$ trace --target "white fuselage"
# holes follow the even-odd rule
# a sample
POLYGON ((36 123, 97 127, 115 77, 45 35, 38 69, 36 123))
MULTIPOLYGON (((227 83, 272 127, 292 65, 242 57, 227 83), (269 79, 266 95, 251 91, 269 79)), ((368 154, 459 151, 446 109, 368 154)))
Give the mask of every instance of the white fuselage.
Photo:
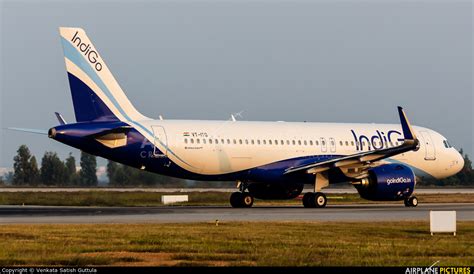
MULTIPOLYGON (((370 150, 392 147, 400 145, 403 139, 401 126, 396 124, 371 124, 327 123, 219 121, 163 120, 145 120, 138 123, 144 128, 133 126, 159 149, 159 153, 164 154, 172 161, 184 169, 194 173, 205 175, 215 175, 231 173, 253 168, 285 160, 302 158, 306 156, 323 155, 332 155, 343 156, 370 150)), ((418 176, 427 176, 437 178, 444 178, 456 173, 463 167, 463 160, 457 150, 452 147, 445 145, 446 138, 434 131, 423 127, 414 127, 414 131, 420 141, 420 146, 418 150, 397 155, 384 161, 389 162, 397 161, 409 165, 418 176)))

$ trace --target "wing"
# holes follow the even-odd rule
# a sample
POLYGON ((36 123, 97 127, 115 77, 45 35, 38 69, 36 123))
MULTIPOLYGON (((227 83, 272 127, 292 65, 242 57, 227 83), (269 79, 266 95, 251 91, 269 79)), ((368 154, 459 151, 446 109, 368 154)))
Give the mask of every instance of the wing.
POLYGON ((323 172, 332 168, 339 168, 351 166, 356 166, 359 168, 369 167, 371 163, 409 151, 416 150, 419 148, 419 142, 404 112, 402 107, 398 107, 398 111, 403 132, 404 138, 402 145, 395 147, 369 151, 354 154, 326 161, 289 168, 285 172, 285 174, 300 172, 312 174, 323 172))

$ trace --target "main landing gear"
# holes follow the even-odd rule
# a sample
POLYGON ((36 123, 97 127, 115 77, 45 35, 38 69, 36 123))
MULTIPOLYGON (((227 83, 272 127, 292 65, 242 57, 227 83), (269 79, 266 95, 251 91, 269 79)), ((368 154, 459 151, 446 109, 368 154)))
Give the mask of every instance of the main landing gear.
POLYGON ((244 192, 247 188, 247 184, 246 183, 238 182, 238 187, 240 191, 238 192, 233 192, 230 197, 230 203, 233 208, 251 208, 254 202, 254 197, 248 192, 244 192))
POLYGON ((404 202, 405 206, 408 207, 416 207, 418 204, 418 198, 417 200, 416 196, 412 196, 410 197, 405 199, 404 202))
POLYGON ((315 176, 314 188, 314 192, 309 192, 304 194, 303 199, 303 206, 306 208, 322 208, 326 207, 327 202, 327 198, 325 194, 321 192, 320 192, 322 188, 326 187, 329 185, 328 174, 325 172, 321 173, 316 173, 315 176))
POLYGON ((247 192, 235 192, 231 194, 230 199, 230 203, 233 208, 248 208, 252 207, 254 201, 254 197, 252 196, 247 192))
POLYGON ((303 199, 303 204, 305 208, 322 208, 326 206, 327 202, 327 198, 325 194, 320 192, 309 192, 304 194, 303 199))

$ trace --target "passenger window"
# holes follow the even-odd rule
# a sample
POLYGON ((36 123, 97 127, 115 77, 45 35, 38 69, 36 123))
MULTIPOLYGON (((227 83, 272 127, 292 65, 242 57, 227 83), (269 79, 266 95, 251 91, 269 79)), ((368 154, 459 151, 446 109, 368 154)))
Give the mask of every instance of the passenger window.
POLYGON ((203 144, 206 144, 206 139, 203 139, 203 144))
POLYGON ((319 141, 317 139, 315 142, 316 146, 319 146, 319 141))
POLYGON ((298 140, 298 145, 301 145, 301 140, 298 140))
POLYGON ((192 144, 194 143, 194 139, 192 137, 190 140, 191 145, 192 144))
POLYGON ((266 145, 266 140, 263 140, 263 145, 266 145))
POLYGON ((215 144, 219 144, 219 143, 218 139, 215 139, 215 144))
POLYGON ((341 147, 342 145, 343 147, 343 142, 342 141, 339 142, 341 147))
POLYGON ((307 145, 307 141, 305 139, 304 141, 304 145, 306 146, 307 145))
POLYGON ((245 144, 248 145, 249 144, 248 139, 245 139, 245 144))
POLYGON ((295 140, 292 140, 292 144, 295 145, 296 145, 295 140))
POLYGON ((325 146, 326 144, 324 140, 322 141, 321 142, 322 146, 325 146))
POLYGON ((354 141, 351 141, 351 145, 354 146, 354 141))
POLYGON ((257 143, 259 146, 260 144, 260 140, 258 138, 257 143))
POLYGON ((251 143, 253 146, 254 144, 254 140, 252 138, 251 143))
POLYGON ((233 139, 233 144, 237 144, 236 139, 233 139))
POLYGON ((213 140, 211 139, 209 139, 209 144, 212 144, 213 142, 213 140))
POLYGON ((289 145, 290 145, 290 141, 288 140, 286 140, 286 144, 289 145))
POLYGON ((186 144, 188 143, 188 139, 186 137, 184 140, 185 145, 186 144))
POLYGON ((349 145, 348 141, 345 141, 345 145, 348 146, 349 146, 349 145))
POLYGON ((282 139, 280 142, 281 145, 284 145, 284 141, 282 139))
POLYGON ((269 145, 272 145, 272 141, 270 140, 268 141, 269 145))
POLYGON ((196 139, 196 143, 199 144, 200 144, 200 139, 198 139, 200 138, 196 139))
POLYGON ((239 138, 239 144, 242 144, 243 143, 241 138, 240 140, 239 138))
POLYGON ((275 145, 278 145, 278 140, 275 140, 274 144, 275 142, 275 145))
POLYGON ((227 144, 230 144, 230 139, 227 139, 227 144))
POLYGON ((312 140, 308 141, 310 142, 310 146, 313 146, 313 141, 312 140))

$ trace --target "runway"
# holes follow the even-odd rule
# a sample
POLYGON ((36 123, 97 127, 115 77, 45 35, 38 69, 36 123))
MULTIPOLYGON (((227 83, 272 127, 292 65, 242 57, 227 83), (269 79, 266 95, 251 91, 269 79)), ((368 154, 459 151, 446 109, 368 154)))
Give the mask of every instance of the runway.
MULTIPOLYGON (((236 191, 236 188, 109 188, 105 187, 85 188, 59 188, 55 187, 47 188, 49 187, 28 188, 6 187, 0 187, 0 193, 19 192, 76 192, 93 191, 116 192, 142 192, 165 193, 176 193, 213 192, 231 193, 236 191)), ((451 188, 442 187, 438 188, 417 188, 415 192, 418 194, 454 194, 458 193, 465 194, 474 194, 474 188, 451 188)), ((345 188, 325 188, 324 192, 328 194, 358 194, 357 190, 353 187, 347 187, 345 188)), ((312 188, 307 188, 306 191, 312 191, 312 188)))
POLYGON ((174 223, 227 221, 395 221, 410 220, 429 221, 429 210, 457 210, 457 220, 464 221, 474 221, 474 203, 466 203, 464 204, 421 204, 415 208, 407 208, 402 205, 384 204, 333 205, 320 209, 308 209, 300 206, 278 207, 257 207, 246 209, 236 209, 228 207, 200 207, 174 206, 152 207, 65 207, 43 206, 0 206, 0 224, 31 224, 35 223, 50 224, 61 224, 65 223, 78 224, 125 223, 174 223))

